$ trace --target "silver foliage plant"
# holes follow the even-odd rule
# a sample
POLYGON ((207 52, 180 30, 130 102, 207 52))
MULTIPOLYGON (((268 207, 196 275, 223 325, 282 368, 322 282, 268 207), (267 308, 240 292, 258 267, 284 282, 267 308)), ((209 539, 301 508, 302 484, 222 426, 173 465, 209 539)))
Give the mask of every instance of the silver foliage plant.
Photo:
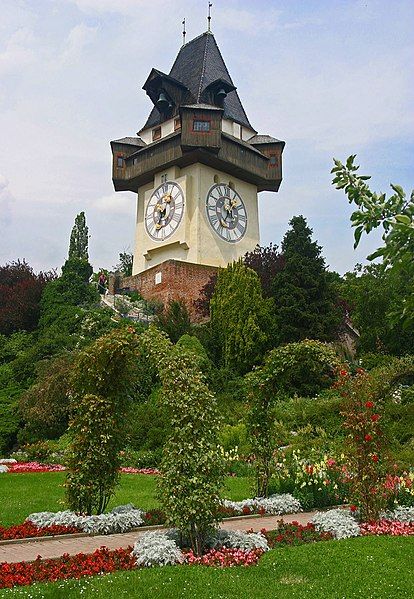
POLYGON ((359 536, 360 534, 360 528, 355 518, 349 511, 341 509, 334 509, 323 512, 319 512, 313 517, 312 521, 317 531, 327 532, 331 533, 335 539, 342 539, 359 536))
POLYGON ((156 532, 145 532, 134 545, 131 555, 135 557, 137 566, 151 567, 156 566, 173 565, 185 562, 185 557, 175 541, 168 537, 166 533, 156 532))
POLYGON ((414 523, 414 506, 398 506, 393 510, 382 515, 389 520, 398 521, 404 523, 414 523))
POLYGON ((260 549, 265 552, 269 550, 269 546, 266 538, 260 533, 249 533, 238 530, 233 531, 221 529, 215 532, 209 540, 208 544, 212 549, 228 548, 239 549, 248 552, 256 549, 260 549))
POLYGON ((40 527, 55 525, 74 526, 83 532, 91 534, 110 534, 126 532, 143 524, 145 512, 135 508, 131 503, 126 506, 119 506, 115 508, 110 512, 106 514, 87 516, 80 516, 73 512, 67 510, 58 512, 40 512, 29 515, 26 520, 40 527))
POLYGON ((260 497, 251 499, 246 499, 241 501, 235 502, 227 500, 222 501, 224 506, 234 509, 237 514, 243 514, 243 508, 247 507, 252 511, 258 511, 261 507, 267 515, 280 515, 288 513, 296 513, 302 511, 301 502, 290 494, 278 494, 276 495, 272 495, 267 498, 260 497))

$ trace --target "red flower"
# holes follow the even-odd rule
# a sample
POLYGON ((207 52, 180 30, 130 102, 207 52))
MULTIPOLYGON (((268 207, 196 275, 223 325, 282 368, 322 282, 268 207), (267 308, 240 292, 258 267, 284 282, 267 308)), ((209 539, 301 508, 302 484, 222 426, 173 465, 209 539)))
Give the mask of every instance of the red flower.
POLYGON ((345 376, 349 373, 344 369, 342 369, 339 374, 341 375, 339 376, 345 376))
POLYGON ((366 442, 367 441, 368 442, 372 440, 372 436, 370 434, 366 434, 364 438, 366 442))
POLYGON ((357 506, 355 505, 351 505, 350 507, 350 511, 353 512, 355 512, 357 510, 357 506))
POLYGON ((378 462, 379 460, 379 459, 378 455, 374 454, 372 457, 372 459, 374 462, 378 462))
POLYGON ((372 401, 368 401, 365 403, 365 407, 368 408, 372 408, 374 407, 374 403, 372 401))
POLYGON ((374 414, 371 416, 371 420, 374 422, 376 422, 380 419, 380 415, 378 414, 374 414))

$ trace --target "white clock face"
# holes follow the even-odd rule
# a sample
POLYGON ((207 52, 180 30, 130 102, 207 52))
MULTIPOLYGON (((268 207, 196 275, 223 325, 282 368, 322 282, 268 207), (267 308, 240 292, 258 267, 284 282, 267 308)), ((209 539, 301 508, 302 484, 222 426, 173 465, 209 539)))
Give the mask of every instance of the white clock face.
POLYGON ((245 234, 247 227, 247 214, 246 209, 241 197, 235 190, 224 184, 216 184, 209 190, 206 200, 206 210, 208 219, 215 232, 224 240, 230 243, 238 242, 245 234))
POLYGON ((159 241, 164 241, 174 233, 181 221, 184 209, 184 194, 182 189, 176 182, 165 182, 155 189, 147 205, 145 216, 145 225, 148 235, 153 239, 159 241))

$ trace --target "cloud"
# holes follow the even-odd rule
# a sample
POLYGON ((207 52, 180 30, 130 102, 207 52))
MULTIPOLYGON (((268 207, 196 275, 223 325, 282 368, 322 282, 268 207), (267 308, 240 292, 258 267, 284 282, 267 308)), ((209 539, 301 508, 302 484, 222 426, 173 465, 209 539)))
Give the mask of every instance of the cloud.
POLYGON ((71 29, 65 41, 65 44, 60 59, 61 62, 66 63, 77 62, 81 57, 84 49, 95 40, 98 29, 98 27, 92 27, 88 26, 83 23, 80 23, 71 29))
POLYGON ((35 61, 35 54, 32 48, 30 47, 33 42, 33 35, 32 31, 26 28, 20 28, 10 35, 4 51, 0 53, 0 76, 20 71, 35 61))
POLYGON ((92 207, 101 213, 119 215, 130 215, 135 214, 135 209, 136 195, 129 192, 123 193, 118 192, 98 198, 92 201, 91 206, 92 207))
MULTIPOLYGON (((148 7, 148 0, 73 0, 77 7, 82 11, 88 13, 119 13, 125 15, 138 15, 141 13, 145 12, 148 7)), ((151 5, 152 8, 159 8, 165 5, 171 6, 171 3, 166 0, 152 0, 151 5)))
POLYGON ((220 7, 217 18, 221 28, 233 31, 245 32, 251 35, 263 35, 264 33, 274 31, 280 24, 280 18, 283 11, 271 8, 267 5, 261 9, 252 10, 220 7))
POLYGON ((11 224, 11 207, 13 199, 12 193, 9 188, 9 182, 5 176, 0 173, 0 222, 2 226, 7 226, 11 224))

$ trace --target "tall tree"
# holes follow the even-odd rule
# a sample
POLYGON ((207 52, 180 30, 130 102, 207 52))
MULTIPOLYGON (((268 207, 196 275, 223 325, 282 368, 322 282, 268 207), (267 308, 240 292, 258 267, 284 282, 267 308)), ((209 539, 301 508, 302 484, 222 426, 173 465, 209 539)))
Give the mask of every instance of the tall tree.
POLYGON ((336 294, 327 272, 324 259, 321 253, 321 247, 311 239, 312 232, 303 216, 296 216, 290 222, 290 228, 285 235, 281 246, 284 262, 284 268, 274 276, 271 286, 272 294, 275 299, 275 311, 278 342, 283 343, 297 341, 305 339, 315 339, 325 341, 335 339, 341 319, 341 314, 336 304, 336 294))
POLYGON ((84 261, 89 261, 88 250, 88 246, 89 232, 86 223, 85 213, 81 212, 76 216, 74 225, 71 232, 69 248, 68 259, 70 260, 75 258, 84 261))
POLYGON ((260 362, 265 351, 268 347, 272 325, 272 313, 273 300, 263 298, 259 277, 253 270, 244 266, 240 260, 219 271, 217 282, 210 304, 211 312, 211 325, 221 348, 221 358, 223 365, 237 373, 243 374, 260 362))

